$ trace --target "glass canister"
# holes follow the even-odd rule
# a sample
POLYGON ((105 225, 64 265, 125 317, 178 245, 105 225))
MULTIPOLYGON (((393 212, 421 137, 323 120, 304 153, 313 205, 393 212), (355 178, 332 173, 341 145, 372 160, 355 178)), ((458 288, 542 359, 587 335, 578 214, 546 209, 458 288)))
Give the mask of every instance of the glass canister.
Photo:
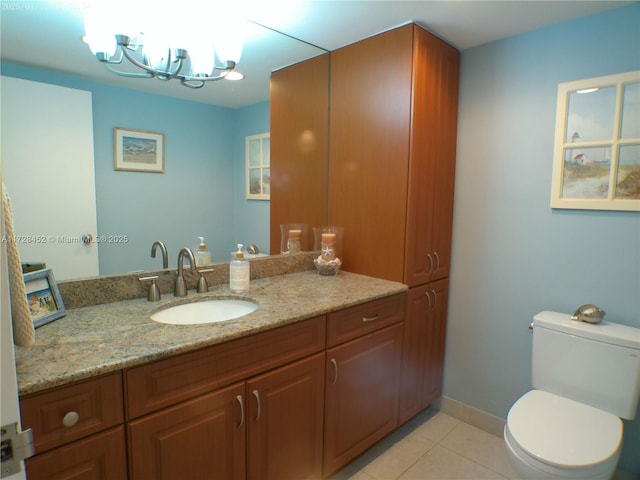
POLYGON ((338 272, 342 263, 342 255, 343 227, 331 226, 324 226, 322 227, 314 227, 314 249, 320 252, 319 256, 314 259, 314 263, 319 274, 322 275, 336 275, 338 272))
POLYGON ((280 254, 290 254, 299 253, 305 249, 308 227, 306 224, 284 224, 280 226, 281 230, 281 239, 280 254))

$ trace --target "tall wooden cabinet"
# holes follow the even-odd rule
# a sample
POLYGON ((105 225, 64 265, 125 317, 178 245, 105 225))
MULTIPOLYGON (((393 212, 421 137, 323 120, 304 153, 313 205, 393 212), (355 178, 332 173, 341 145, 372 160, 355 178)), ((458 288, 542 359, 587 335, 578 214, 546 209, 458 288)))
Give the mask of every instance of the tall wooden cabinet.
POLYGON ((330 133, 328 223, 344 227, 343 270, 401 282, 409 285, 405 320, 399 416, 401 424, 441 396, 453 207, 459 63, 459 52, 448 44, 412 23, 331 52, 330 133))
POLYGON ((344 270, 402 282, 414 286, 448 276, 452 220, 457 108, 459 51, 416 25, 411 24, 364 40, 331 53, 329 198, 329 224, 344 226, 344 270))

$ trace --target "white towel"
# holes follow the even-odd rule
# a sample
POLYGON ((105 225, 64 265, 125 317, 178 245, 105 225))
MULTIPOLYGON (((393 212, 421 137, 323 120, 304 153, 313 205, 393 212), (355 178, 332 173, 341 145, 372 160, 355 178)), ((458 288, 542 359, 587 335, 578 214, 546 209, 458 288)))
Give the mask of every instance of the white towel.
POLYGON ((10 199, 3 182, 2 186, 3 196, 2 203, 4 214, 7 251, 8 259, 10 292, 14 342, 17 346, 30 346, 34 344, 35 340, 35 331, 28 304, 19 253, 15 240, 15 234, 13 226, 12 212, 10 199))

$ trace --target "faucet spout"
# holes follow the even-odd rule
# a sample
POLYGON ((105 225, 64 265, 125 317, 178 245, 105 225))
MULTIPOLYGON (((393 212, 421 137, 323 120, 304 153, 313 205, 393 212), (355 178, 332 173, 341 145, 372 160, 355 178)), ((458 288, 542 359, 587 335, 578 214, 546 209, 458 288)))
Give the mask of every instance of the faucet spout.
POLYGON ((178 266, 177 268, 178 272, 175 286, 174 291, 174 296, 179 297, 183 297, 187 296, 187 289, 183 274, 183 267, 185 254, 188 259, 190 266, 190 270, 196 272, 196 263, 194 255, 190 248, 185 247, 178 253, 178 266))
POLYGON ((162 241, 158 240, 159 241, 154 242, 152 246, 151 253, 151 257, 154 258, 156 257, 156 252, 158 247, 161 249, 163 261, 163 269, 167 269, 168 267, 168 256, 167 249, 165 245, 162 241))

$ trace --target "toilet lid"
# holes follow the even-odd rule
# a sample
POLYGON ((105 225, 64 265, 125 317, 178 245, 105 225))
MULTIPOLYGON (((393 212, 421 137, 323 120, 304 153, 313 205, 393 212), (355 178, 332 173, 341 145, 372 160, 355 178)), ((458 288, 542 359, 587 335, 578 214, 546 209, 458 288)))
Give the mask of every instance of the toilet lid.
POLYGON ((547 392, 533 390, 522 396, 512 407, 507 418, 507 427, 511 436, 525 452, 544 463, 567 468, 582 468, 604 462, 616 453, 621 445, 623 428, 621 420, 615 415, 547 392))

